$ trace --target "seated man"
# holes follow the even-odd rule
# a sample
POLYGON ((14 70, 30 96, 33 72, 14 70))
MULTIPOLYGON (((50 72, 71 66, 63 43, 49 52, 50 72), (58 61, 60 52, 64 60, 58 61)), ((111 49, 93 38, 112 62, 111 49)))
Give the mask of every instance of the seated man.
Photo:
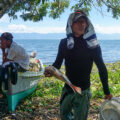
MULTIPOLYGON (((18 69, 18 71, 23 72, 24 72, 29 69, 29 57, 25 49, 13 41, 13 37, 11 33, 6 32, 2 34, 0 38, 1 42, 2 56, 3 54, 2 66, 8 65, 5 63, 8 63, 12 61, 14 63, 15 63, 18 69)), ((2 76, 4 72, 2 71, 4 71, 4 67, 1 67, 0 70, 1 68, 0 73, 0 98, 2 98, 2 76)))

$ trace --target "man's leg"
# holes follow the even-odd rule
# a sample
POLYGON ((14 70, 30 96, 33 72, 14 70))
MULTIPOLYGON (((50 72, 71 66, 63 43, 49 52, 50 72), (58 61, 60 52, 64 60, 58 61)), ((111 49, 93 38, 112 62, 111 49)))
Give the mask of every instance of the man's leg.
POLYGON ((61 120, 73 120, 72 108, 71 97, 72 99, 72 94, 67 93, 66 87, 65 89, 64 87, 62 93, 61 97, 60 110, 60 114, 61 120))
POLYGON ((3 96, 2 89, 2 67, 0 65, 0 98, 4 97, 3 96))
POLYGON ((73 102, 74 116, 75 119, 73 120, 87 120, 88 114, 90 103, 91 94, 89 89, 88 89, 84 91, 83 90, 82 95, 78 94, 79 93, 76 94, 74 99, 73 102))
POLYGON ((0 81, 0 98, 4 97, 3 96, 2 89, 2 81, 0 81))

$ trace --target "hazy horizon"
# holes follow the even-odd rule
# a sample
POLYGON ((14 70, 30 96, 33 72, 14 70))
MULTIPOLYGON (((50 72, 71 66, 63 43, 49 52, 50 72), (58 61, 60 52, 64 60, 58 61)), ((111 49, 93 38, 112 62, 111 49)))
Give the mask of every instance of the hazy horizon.
MULTIPOLYGON (((48 33, 44 34, 40 33, 12 33, 14 37, 14 39, 62 39, 66 37, 66 34, 64 33, 48 33)), ((98 40, 120 40, 120 34, 115 33, 117 34, 106 34, 96 33, 97 35, 98 40)), ((1 36, 1 32, 0 34, 1 36)))

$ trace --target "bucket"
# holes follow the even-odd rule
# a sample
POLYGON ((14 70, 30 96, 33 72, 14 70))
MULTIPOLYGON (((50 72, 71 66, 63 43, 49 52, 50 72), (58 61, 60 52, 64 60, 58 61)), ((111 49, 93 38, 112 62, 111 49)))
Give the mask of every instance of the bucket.
POLYGON ((114 98, 116 97, 112 98, 111 100, 106 100, 101 104, 100 109, 100 120, 120 120, 120 98, 116 98, 118 97, 114 98))

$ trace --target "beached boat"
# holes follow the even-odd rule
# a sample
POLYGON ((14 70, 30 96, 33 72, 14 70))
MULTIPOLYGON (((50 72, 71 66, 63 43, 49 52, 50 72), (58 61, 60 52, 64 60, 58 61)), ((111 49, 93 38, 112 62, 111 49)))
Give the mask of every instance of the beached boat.
POLYGON ((7 92, 6 90, 5 92, 4 88, 3 86, 3 91, 4 91, 7 97, 8 101, 8 110, 14 112, 16 107, 20 100, 31 94, 36 88, 38 84, 38 83, 40 80, 40 76, 43 75, 43 71, 44 71, 42 62, 40 60, 41 66, 42 69, 38 72, 27 71, 22 73, 18 73, 18 75, 17 84, 15 85, 14 86, 11 82, 11 77, 9 77, 8 88, 7 92))

